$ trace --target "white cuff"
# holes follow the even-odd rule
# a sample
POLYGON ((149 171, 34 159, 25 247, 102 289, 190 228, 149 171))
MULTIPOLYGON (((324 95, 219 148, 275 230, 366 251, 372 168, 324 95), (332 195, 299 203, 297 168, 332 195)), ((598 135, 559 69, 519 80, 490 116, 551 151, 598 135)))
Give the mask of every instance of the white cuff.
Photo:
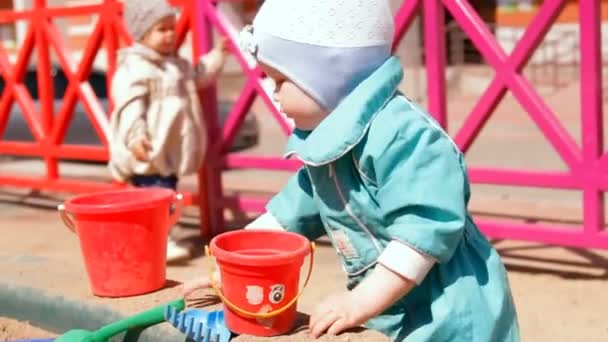
POLYGON ((264 229, 273 230, 279 230, 283 231, 286 230, 276 219, 270 212, 266 212, 255 220, 245 227, 246 230, 264 229))
POLYGON ((378 259, 378 262, 392 271, 414 282, 418 285, 422 282, 430 270, 436 262, 434 258, 418 251, 404 243, 394 240, 387 245, 387 246, 378 259))

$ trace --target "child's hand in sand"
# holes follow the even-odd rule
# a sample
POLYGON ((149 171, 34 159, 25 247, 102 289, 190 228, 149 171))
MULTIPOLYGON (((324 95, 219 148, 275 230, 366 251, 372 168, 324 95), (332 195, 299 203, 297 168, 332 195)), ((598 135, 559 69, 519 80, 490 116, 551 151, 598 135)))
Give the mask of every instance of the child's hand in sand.
POLYGON ((311 317, 309 327, 311 334, 313 338, 318 338, 326 332, 329 335, 336 335, 348 329, 357 327, 366 322, 370 317, 366 316, 357 299, 349 290, 345 292, 335 295, 328 298, 318 305, 314 313, 311 317))
POLYGON ((335 335, 348 329, 356 327, 364 323, 383 312, 414 288, 415 283, 390 270, 380 263, 371 274, 352 290, 337 295, 329 298, 320 304, 310 320, 310 329, 313 337, 317 338, 325 332, 331 335, 335 335))

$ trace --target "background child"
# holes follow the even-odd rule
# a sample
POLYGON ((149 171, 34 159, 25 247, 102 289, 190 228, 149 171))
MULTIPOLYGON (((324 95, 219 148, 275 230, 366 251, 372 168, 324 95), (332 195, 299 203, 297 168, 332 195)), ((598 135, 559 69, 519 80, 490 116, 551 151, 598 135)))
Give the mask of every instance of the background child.
MULTIPOLYGON (((136 43, 120 52, 117 70, 112 83, 112 94, 116 106, 111 118, 111 143, 109 168, 113 177, 118 180, 131 182, 135 187, 161 187, 175 189, 180 176, 196 172, 203 161, 207 140, 197 89, 213 82, 221 70, 227 55, 224 39, 212 52, 202 58, 195 68, 186 60, 177 55, 175 10, 163 0, 125 0, 124 17, 128 28, 136 43)), ((178 246, 170 237, 167 247, 167 260, 172 261, 189 257, 188 249, 178 246)))
MULTIPOLYGON (((497 253, 476 227, 467 209, 470 192, 464 157, 453 142, 428 114, 397 91, 404 74, 399 61, 390 53, 393 36, 392 14, 386 0, 344 1, 311 0, 307 1, 266 0, 256 17, 245 48, 255 54, 263 70, 277 85, 275 97, 284 112, 295 121, 296 129, 288 141, 287 155, 297 157, 305 165, 268 204, 266 213, 248 227, 283 229, 301 234, 313 240, 327 233, 337 251, 348 278, 347 291, 327 297, 311 316, 310 327, 312 335, 335 334, 361 324, 384 333, 395 340, 430 341, 519 341, 519 330, 505 269, 497 253)), ((186 284, 185 293, 206 285, 206 280, 186 284)))

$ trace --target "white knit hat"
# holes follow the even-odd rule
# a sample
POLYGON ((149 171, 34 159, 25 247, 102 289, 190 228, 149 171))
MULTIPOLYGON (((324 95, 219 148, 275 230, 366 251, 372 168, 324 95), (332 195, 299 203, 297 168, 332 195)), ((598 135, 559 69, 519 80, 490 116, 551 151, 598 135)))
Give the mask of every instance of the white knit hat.
POLYGON ((253 37, 257 46, 255 50, 259 61, 279 70, 328 110, 333 110, 343 98, 390 57, 394 28, 392 13, 387 0, 266 0, 260 9, 253 23, 253 37))
POLYGON ((266 0, 254 20, 255 29, 276 37, 295 42, 320 46, 349 48, 374 46, 392 44, 394 28, 391 10, 387 0, 266 0))

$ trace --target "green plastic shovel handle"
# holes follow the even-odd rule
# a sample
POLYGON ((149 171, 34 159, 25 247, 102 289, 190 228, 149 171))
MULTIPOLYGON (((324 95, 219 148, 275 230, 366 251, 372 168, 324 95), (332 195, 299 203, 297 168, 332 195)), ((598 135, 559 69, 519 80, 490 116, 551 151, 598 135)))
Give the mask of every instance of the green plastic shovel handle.
POLYGON ((136 328, 144 328, 164 322, 164 314, 165 306, 169 305, 180 311, 185 308, 185 303, 183 299, 179 299, 166 304, 165 304, 118 321, 102 327, 93 333, 92 340, 96 342, 105 342, 110 338, 120 333, 136 328))

